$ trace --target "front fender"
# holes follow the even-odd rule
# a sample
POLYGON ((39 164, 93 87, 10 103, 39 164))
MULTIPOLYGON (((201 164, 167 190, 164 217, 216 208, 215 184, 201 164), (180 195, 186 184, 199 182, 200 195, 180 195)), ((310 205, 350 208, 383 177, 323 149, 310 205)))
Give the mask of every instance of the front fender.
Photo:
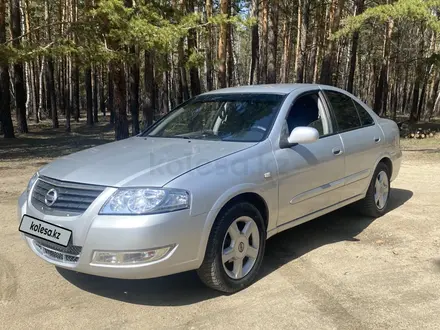
MULTIPOLYGON (((207 215, 203 231, 202 239, 200 242, 198 260, 203 261, 207 245, 212 227, 219 213, 224 206, 232 199, 240 194, 252 192, 257 194, 264 199, 264 197, 259 194, 258 186, 254 184, 243 184, 236 186, 229 189, 222 194, 215 203, 212 208, 207 214, 207 215)), ((268 214, 271 214, 270 210, 268 214)))

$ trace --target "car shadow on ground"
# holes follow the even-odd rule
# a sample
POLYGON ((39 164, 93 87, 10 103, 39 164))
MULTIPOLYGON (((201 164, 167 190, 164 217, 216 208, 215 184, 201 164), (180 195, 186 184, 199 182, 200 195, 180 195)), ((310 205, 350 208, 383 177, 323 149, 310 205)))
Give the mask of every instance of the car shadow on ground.
MULTIPOLYGON (((57 267, 58 272, 70 283, 85 291, 108 298, 135 304, 161 306, 173 306, 188 305, 220 296, 221 294, 204 286, 199 280, 195 271, 188 272, 159 278, 142 280, 126 280, 105 278, 68 271, 57 267)), ((343 241, 358 241, 356 236, 368 227, 375 219, 356 215, 354 206, 341 209, 281 233, 268 240, 266 247, 266 252, 259 280, 293 260, 313 250, 328 244, 343 241)), ((396 209, 408 201, 413 195, 412 191, 401 189, 392 189, 389 205, 389 211, 396 209)))

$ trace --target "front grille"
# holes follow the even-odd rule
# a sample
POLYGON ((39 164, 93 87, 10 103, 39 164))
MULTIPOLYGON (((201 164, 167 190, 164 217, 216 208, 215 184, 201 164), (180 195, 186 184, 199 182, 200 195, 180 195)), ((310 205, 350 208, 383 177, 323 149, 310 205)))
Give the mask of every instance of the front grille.
POLYGON ((55 250, 59 252, 74 255, 80 255, 82 248, 81 246, 77 246, 73 245, 71 239, 66 247, 41 239, 37 238, 33 238, 33 240, 37 243, 46 247, 50 249, 55 250))
POLYGON ((31 201, 34 207, 45 214, 63 216, 73 216, 82 214, 101 193, 105 188, 105 187, 93 185, 65 182, 45 177, 40 177, 37 181, 33 189, 31 201), (45 201, 46 195, 50 189, 56 190, 57 198, 54 204, 50 206, 46 205, 45 201))
POLYGON ((78 246, 74 246, 70 241, 68 247, 63 247, 56 244, 45 241, 39 239, 33 238, 32 241, 33 244, 39 253, 48 258, 57 261, 67 263, 77 263, 79 259, 83 247, 78 246))

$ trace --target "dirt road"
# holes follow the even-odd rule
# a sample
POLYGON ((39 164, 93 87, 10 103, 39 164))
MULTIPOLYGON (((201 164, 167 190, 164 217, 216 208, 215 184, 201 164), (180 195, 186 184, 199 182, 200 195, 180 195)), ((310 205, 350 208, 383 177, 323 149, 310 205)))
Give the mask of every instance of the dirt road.
POLYGON ((20 238, 17 229, 16 199, 34 171, 48 160, 42 158, 23 161, 19 160, 0 161, 0 328, 9 329, 49 328, 150 329, 180 328, 185 329, 261 329, 265 328, 280 329, 440 329, 440 164, 436 161, 421 159, 417 153, 406 152, 400 175, 393 185, 391 205, 392 210, 380 219, 372 220, 357 216, 348 210, 338 211, 283 233, 268 241, 262 277, 250 288, 231 296, 220 295, 205 288, 193 272, 157 279, 134 281, 105 279, 58 270, 35 256, 20 238))

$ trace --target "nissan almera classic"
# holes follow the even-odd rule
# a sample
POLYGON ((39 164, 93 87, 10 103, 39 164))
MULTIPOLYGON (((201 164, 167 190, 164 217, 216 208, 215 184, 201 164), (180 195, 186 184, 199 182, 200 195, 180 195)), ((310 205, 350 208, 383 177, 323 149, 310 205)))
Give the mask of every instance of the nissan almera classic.
POLYGON ((41 168, 30 180, 18 203, 19 229, 31 250, 47 262, 73 271, 107 277, 127 279, 142 279, 195 270, 206 285, 222 292, 235 292, 248 286, 256 279, 263 260, 266 240, 275 234, 352 203, 357 203, 358 210, 368 216, 377 217, 386 212, 390 193, 390 183, 398 174, 401 162, 398 127, 393 121, 379 118, 371 109, 356 97, 342 90, 329 86, 296 84, 292 85, 264 85, 224 89, 202 94, 177 107, 138 136, 85 150, 59 159, 41 168))

